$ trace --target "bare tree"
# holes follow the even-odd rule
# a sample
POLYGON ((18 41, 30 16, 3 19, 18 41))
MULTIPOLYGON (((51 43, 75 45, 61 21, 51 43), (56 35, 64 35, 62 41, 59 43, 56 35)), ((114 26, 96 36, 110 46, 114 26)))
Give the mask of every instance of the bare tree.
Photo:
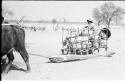
POLYGON ((101 9, 95 8, 93 11, 93 16, 95 20, 99 23, 102 22, 106 24, 109 29, 111 22, 116 21, 117 18, 117 22, 119 19, 119 21, 123 19, 122 17, 124 13, 124 10, 120 7, 115 6, 113 3, 109 2, 110 3, 106 3, 99 8, 101 9))
POLYGON ((116 25, 119 24, 123 23, 123 17, 121 16, 118 16, 114 17, 113 21, 116 25))
POLYGON ((96 21, 97 21, 98 25, 99 26, 102 20, 101 12, 100 12, 98 8, 95 8, 93 11, 93 16, 96 21))

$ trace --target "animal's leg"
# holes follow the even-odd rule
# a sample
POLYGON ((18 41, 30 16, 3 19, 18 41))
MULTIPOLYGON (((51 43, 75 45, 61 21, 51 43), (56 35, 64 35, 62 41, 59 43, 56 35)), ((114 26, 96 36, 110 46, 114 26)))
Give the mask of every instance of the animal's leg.
POLYGON ((30 67, 29 60, 29 56, 25 48, 21 49, 23 50, 19 50, 19 52, 21 55, 25 63, 27 68, 27 72, 30 72, 30 67))
POLYGON ((9 52, 11 53, 7 54, 7 56, 9 60, 9 61, 4 71, 3 70, 3 74, 7 74, 11 66, 14 59, 13 52, 9 52))

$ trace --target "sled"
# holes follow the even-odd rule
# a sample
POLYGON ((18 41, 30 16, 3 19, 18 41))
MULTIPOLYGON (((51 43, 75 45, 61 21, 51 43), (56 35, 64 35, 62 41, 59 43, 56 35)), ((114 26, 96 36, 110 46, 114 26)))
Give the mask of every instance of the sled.
POLYGON ((104 57, 110 57, 116 53, 112 51, 111 51, 109 52, 108 52, 104 55, 97 53, 99 54, 95 54, 81 55, 68 54, 66 55, 62 54, 54 56, 52 56, 49 58, 50 62, 55 63, 69 62, 73 61, 84 60, 85 60, 97 57, 101 56, 104 57))

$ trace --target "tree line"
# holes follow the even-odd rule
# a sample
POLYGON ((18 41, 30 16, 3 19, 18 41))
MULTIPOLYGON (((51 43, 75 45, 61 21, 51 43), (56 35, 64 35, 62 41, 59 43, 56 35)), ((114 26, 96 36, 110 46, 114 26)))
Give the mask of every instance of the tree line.
MULTIPOLYGON (((97 22, 98 26, 102 25, 103 24, 107 26, 109 28, 111 23, 119 24, 122 23, 124 17, 123 17, 125 14, 125 9, 121 8, 122 7, 117 6, 110 2, 106 2, 108 3, 105 3, 98 8, 94 8, 92 12, 93 17, 96 22, 97 22)), ((2 6, 2 15, 5 17, 9 16, 13 17, 15 15, 11 10, 7 10, 9 9, 5 6, 2 6)), ((47 21, 43 20, 35 21, 26 20, 23 22, 36 22, 41 23, 43 22, 46 23, 44 22, 49 23, 53 23, 60 22, 55 19, 52 19, 52 21, 47 21)), ((12 21, 17 21, 15 20, 9 20, 12 21)), ((64 21, 67 22, 69 21, 64 21)))
POLYGON ((123 15, 125 14, 125 10, 120 7, 114 5, 113 3, 109 2, 110 3, 106 3, 101 6, 98 8, 94 8, 93 11, 93 17, 97 22, 99 27, 100 24, 104 24, 107 25, 108 29, 109 28, 111 23, 115 23, 118 24, 122 23, 123 19, 123 15))

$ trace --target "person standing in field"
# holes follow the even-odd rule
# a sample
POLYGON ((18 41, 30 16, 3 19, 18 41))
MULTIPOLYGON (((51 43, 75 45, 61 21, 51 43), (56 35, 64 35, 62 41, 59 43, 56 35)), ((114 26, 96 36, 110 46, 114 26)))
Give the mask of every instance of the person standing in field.
POLYGON ((97 26, 96 25, 92 20, 87 20, 87 25, 88 23, 87 29, 88 27, 89 40, 91 43, 92 47, 97 47, 98 45, 97 46, 96 41, 98 38, 98 34, 100 30, 101 29, 97 26))

